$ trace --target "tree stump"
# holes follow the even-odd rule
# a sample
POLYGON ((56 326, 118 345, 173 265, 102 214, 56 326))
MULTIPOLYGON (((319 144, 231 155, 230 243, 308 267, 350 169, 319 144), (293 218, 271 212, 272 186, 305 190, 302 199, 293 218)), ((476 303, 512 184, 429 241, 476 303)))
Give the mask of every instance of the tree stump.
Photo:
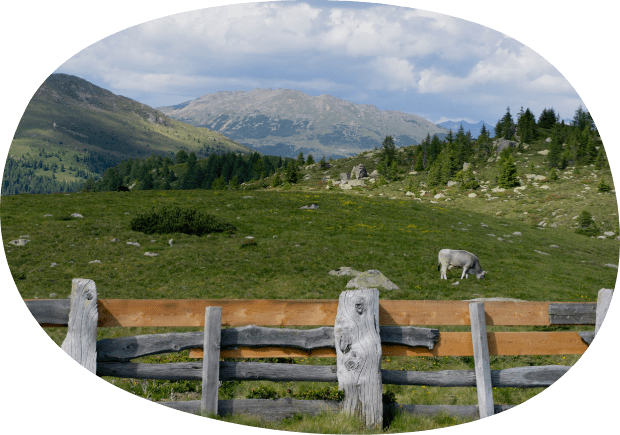
POLYGON ((70 298, 70 308, 67 335, 60 348, 80 364, 92 372, 96 374, 96 346, 98 317, 97 296, 97 291, 94 281, 86 279, 79 279, 77 278, 72 280, 72 290, 70 298))
POLYGON ((381 427, 383 415, 381 365, 381 357, 382 353, 379 329, 379 291, 375 289, 362 289, 341 292, 334 331, 337 356, 337 374, 339 389, 345 393, 342 409, 344 413, 361 415, 365 422, 367 427, 381 427))

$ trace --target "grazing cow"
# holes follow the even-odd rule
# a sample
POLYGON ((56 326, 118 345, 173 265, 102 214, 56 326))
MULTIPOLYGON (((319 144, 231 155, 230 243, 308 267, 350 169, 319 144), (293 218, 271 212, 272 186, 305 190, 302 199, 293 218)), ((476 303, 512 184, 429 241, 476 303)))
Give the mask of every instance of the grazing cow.
POLYGON ((439 261, 438 270, 441 270, 440 279, 447 279, 447 270, 456 267, 463 268, 463 272, 460 278, 468 278, 468 274, 474 274, 477 279, 484 279, 486 272, 482 270, 478 258, 473 254, 463 250, 457 250, 443 249, 439 252, 438 259, 439 261))
POLYGON ((128 192, 131 190, 128 187, 120 185, 117 189, 118 192, 128 192))

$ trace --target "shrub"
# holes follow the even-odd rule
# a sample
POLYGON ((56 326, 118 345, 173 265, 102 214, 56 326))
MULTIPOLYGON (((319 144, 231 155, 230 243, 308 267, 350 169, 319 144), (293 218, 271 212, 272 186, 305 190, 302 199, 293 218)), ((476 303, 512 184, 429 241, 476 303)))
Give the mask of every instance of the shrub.
POLYGON ((253 388, 247 396, 248 399, 275 399, 279 398, 279 394, 273 387, 262 385, 255 389, 253 388))
POLYGON ((138 231, 147 234, 158 234, 181 233, 200 236, 205 234, 230 230, 236 230, 235 226, 224 221, 213 215, 190 208, 183 208, 176 206, 164 206, 158 209, 154 208, 145 213, 138 214, 131 222, 131 230, 138 231))
POLYGON ((582 211, 577 220, 578 222, 578 227, 575 232, 579 234, 590 236, 596 236, 599 231, 590 213, 585 210, 582 211))
POLYGON ((611 188, 605 181, 602 177, 597 187, 598 192, 607 192, 611 190, 611 188))

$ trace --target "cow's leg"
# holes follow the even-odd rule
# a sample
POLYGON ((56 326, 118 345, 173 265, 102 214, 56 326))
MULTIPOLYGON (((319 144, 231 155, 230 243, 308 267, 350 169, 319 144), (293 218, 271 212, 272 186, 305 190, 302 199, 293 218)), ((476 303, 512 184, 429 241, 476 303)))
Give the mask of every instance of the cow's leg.
POLYGON ((442 263, 441 266, 441 272, 440 279, 447 279, 447 270, 448 268, 446 264, 444 263, 442 263))

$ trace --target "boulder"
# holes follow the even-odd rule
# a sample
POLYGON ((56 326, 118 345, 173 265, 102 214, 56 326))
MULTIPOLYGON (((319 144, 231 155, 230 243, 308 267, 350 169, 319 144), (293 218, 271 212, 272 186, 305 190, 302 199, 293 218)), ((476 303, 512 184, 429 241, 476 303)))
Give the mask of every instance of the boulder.
POLYGON ((507 148, 516 148, 518 145, 517 141, 503 140, 498 144, 498 150, 497 148, 498 153, 507 148))
POLYGON ((353 179, 346 183, 350 186, 360 186, 364 187, 366 186, 365 181, 366 180, 360 179, 353 179))
POLYGON ((454 181, 450 180, 452 181, 448 181, 447 186, 448 188, 458 185, 458 182, 454 181))
POLYGON ((13 245, 17 246, 25 246, 29 241, 30 240, 22 239, 21 238, 19 239, 13 240, 8 243, 13 245))
POLYGON ((346 183, 351 179, 350 174, 346 173, 341 173, 340 175, 340 179, 341 183, 346 183))
POLYGON ((75 218, 83 218, 83 216, 81 214, 77 213, 73 213, 71 216, 75 218))
POLYGON ((352 168, 351 175, 350 174, 351 179, 359 179, 363 178, 368 177, 368 174, 364 165, 364 164, 360 163, 352 168))
POLYGON ((379 172, 375 169, 376 170, 373 170, 369 176, 369 177, 374 179, 378 179, 380 176, 379 172))
POLYGON ((355 270, 349 267, 341 267, 337 269, 329 272, 330 275, 339 276, 356 276, 360 274, 361 272, 355 270))
POLYGON ((393 283, 378 270, 368 270, 360 273, 354 278, 347 283, 346 288, 377 288, 381 287, 388 290, 394 290, 400 288, 393 283))
POLYGON ((146 256, 153 257, 158 256, 158 253, 145 252, 144 255, 146 256))
POLYGON ((463 165, 463 171, 466 171, 471 168, 472 164, 470 163, 464 162, 463 165))
POLYGON ((312 203, 312 204, 300 207, 300 209, 304 209, 315 210, 319 208, 318 204, 314 203, 312 203))

